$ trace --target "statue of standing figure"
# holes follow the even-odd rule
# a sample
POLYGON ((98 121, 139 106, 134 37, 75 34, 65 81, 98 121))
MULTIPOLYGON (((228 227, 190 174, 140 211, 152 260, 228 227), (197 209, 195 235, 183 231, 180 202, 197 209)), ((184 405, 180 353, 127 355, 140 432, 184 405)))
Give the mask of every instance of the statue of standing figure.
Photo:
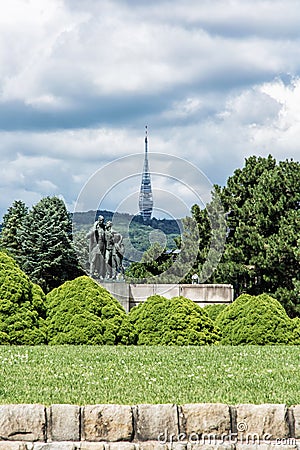
POLYGON ((89 240, 89 250, 90 272, 90 276, 96 278, 105 279, 116 280, 117 276, 124 276, 123 260, 124 250, 123 238, 121 234, 112 229, 112 222, 108 221, 105 225, 103 216, 100 216, 86 236, 89 240))
POLYGON ((106 276, 105 257, 106 245, 104 217, 100 215, 98 219, 93 226, 86 236, 89 240, 89 252, 90 272, 90 276, 94 277, 96 272, 101 280, 106 276))

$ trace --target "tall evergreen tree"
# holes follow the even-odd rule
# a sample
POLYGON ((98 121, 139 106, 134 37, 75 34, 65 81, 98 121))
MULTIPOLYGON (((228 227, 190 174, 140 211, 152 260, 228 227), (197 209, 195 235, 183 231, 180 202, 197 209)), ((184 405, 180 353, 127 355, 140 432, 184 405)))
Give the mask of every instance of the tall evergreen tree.
POLYGON ((1 248, 17 259, 19 258, 22 252, 22 248, 20 235, 20 231, 23 225, 23 223, 28 213, 28 209, 23 201, 18 200, 14 202, 7 212, 3 217, 2 231, 1 233, 0 244, 1 248))
POLYGON ((62 200, 56 197, 46 197, 34 206, 25 219, 21 232, 22 249, 21 266, 24 271, 28 274, 32 281, 40 285, 46 293, 66 281, 74 278, 82 274, 79 268, 76 252, 73 247, 72 236, 72 225, 70 217, 62 200))
POLYGON ((300 277, 299 239, 300 235, 300 163, 288 160, 277 163, 273 157, 263 158, 253 156, 246 160, 245 167, 235 171, 233 176, 228 179, 227 184, 220 192, 223 205, 228 214, 228 226, 230 230, 222 260, 214 276, 212 281, 234 283, 237 294, 244 292, 258 294, 265 292, 275 295, 286 308, 289 314, 293 316, 300 313, 299 283, 300 277))

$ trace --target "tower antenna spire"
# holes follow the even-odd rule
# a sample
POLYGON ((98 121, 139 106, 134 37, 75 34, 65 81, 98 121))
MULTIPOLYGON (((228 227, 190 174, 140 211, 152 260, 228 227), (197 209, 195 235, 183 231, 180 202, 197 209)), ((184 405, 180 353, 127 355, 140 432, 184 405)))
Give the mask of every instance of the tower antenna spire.
POLYGON ((139 207, 140 213, 144 221, 150 220, 152 215, 153 207, 153 200, 151 184, 151 178, 149 169, 148 154, 148 127, 146 124, 145 129, 145 148, 144 165, 143 169, 141 185, 139 199, 139 207))

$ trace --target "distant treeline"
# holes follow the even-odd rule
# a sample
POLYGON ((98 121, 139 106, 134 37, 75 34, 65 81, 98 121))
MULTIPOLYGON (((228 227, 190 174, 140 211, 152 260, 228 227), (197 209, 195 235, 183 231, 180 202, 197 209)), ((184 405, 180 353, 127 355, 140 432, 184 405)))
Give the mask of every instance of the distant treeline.
POLYGON ((71 215, 73 222, 76 226, 79 229, 88 225, 90 226, 101 215, 104 217, 105 221, 112 220, 113 218, 118 222, 136 223, 145 225, 149 226, 154 229, 158 229, 162 231, 166 234, 177 234, 181 234, 180 225, 181 227, 180 220, 170 219, 161 219, 153 218, 145 223, 142 217, 138 215, 131 215, 127 213, 115 213, 111 211, 103 210, 91 210, 86 212, 76 212, 71 215))

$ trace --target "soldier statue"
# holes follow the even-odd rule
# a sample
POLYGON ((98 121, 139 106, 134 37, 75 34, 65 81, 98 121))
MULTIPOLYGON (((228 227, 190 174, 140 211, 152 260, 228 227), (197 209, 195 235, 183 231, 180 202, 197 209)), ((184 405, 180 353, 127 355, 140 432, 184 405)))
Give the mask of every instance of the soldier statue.
POLYGON ((106 269, 105 265, 105 261, 106 241, 105 232, 104 217, 100 215, 98 219, 94 224, 90 231, 86 236, 89 240, 89 251, 90 273, 90 277, 95 277, 95 273, 97 273, 99 278, 102 279, 105 277, 106 269))
POLYGON ((103 216, 99 216, 98 221, 96 221, 90 231, 86 236, 89 240, 89 250, 90 272, 90 277, 96 277, 96 273, 100 279, 116 280, 117 276, 124 276, 123 260, 124 250, 123 238, 121 234, 112 229, 112 222, 108 221, 105 225, 103 216))

